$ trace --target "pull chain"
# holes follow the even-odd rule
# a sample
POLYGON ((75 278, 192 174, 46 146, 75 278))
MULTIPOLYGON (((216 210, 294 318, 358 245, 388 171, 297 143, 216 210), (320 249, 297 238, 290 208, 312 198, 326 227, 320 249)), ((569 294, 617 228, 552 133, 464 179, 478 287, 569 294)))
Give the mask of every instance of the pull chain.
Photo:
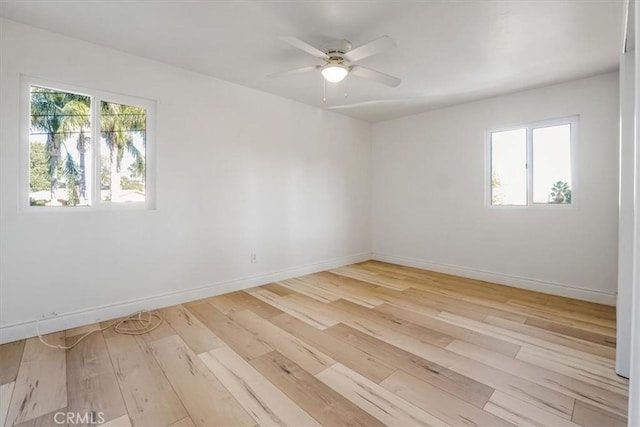
POLYGON ((326 79, 322 78, 323 82, 323 102, 327 103, 326 102, 326 79))

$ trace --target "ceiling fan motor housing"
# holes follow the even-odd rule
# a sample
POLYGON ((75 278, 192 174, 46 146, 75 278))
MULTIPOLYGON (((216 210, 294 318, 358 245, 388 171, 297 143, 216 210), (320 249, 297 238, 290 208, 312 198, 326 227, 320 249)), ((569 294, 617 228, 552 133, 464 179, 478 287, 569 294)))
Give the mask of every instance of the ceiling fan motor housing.
POLYGON ((336 40, 329 42, 323 46, 322 50, 330 57, 337 57, 342 58, 344 55, 346 53, 352 49, 351 43, 346 40, 336 40))

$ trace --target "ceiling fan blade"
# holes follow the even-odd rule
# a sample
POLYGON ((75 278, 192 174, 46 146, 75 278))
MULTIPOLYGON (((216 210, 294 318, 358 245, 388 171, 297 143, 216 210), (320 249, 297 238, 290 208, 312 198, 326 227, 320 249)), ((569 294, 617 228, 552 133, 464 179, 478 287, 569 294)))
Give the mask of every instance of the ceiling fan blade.
POLYGON ((356 62, 363 59, 385 51, 395 47, 395 42, 390 37, 385 35, 366 44, 353 49, 345 54, 344 58, 350 62, 356 62))
POLYGON ((328 55, 320 50, 309 44, 297 38, 293 37, 281 37, 281 39, 291 45, 312 55, 319 58, 324 59, 328 59, 328 55))
POLYGON ((362 102, 354 103, 349 104, 337 105, 326 107, 326 109, 331 110, 343 110, 356 108, 369 107, 375 107, 392 106, 398 104, 407 105, 425 102, 432 97, 421 97, 417 98, 411 98, 379 100, 366 101, 362 102))
POLYGON ((375 107, 395 107, 393 108, 437 102, 453 98, 458 100, 470 94, 466 91, 458 92, 444 91, 446 92, 438 92, 417 96, 405 98, 398 98, 374 100, 360 102, 347 104, 329 106, 324 108, 331 110, 342 110, 358 108, 375 107))
POLYGON ((268 75, 268 77, 273 78, 275 78, 293 74, 297 74, 312 71, 321 68, 321 65, 311 65, 313 66, 308 66, 300 68, 278 72, 268 75))
POLYGON ((338 110, 355 108, 364 107, 379 106, 393 103, 399 100, 377 100, 375 101, 367 101, 355 103, 338 105, 330 106, 326 107, 326 109, 331 110, 338 110))
POLYGON ((355 65, 350 68, 350 74, 354 76, 366 79, 373 80, 391 87, 396 87, 401 84, 401 79, 387 74, 364 67, 357 65, 355 65))

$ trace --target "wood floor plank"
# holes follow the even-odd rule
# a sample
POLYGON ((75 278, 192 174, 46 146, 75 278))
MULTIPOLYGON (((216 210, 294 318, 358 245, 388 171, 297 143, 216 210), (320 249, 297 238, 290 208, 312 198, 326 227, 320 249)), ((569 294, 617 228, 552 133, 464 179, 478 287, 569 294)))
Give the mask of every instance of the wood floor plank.
POLYGON ((100 329, 102 330, 102 334, 105 340, 109 338, 115 337, 119 335, 114 329, 114 327, 120 320, 124 320, 124 318, 118 318, 114 319, 110 319, 105 321, 99 322, 100 329))
MULTIPOLYGON (((66 356, 64 350, 46 347, 36 338, 29 338, 25 344, 20 366, 16 379, 6 421, 9 425, 21 423, 41 416, 53 411, 67 406, 66 356)), ((64 345, 64 332, 58 332, 42 337, 49 343, 53 345, 64 345)))
POLYGON ((396 368, 383 362, 373 355, 337 339, 324 331, 319 330, 285 313, 270 319, 272 323, 300 339, 314 346, 333 359, 363 375, 373 381, 378 383, 392 373, 396 368))
MULTIPOLYGON (((489 289, 485 288, 479 289, 479 286, 471 286, 468 282, 460 283, 458 278, 458 280, 447 277, 431 277, 426 280, 409 278, 404 279, 403 282, 410 287, 402 292, 407 293, 411 293, 431 295, 436 295, 445 298, 453 298, 464 303, 467 298, 481 298, 497 304, 504 304, 508 301, 508 297, 497 292, 493 292, 489 289)), ((488 305, 477 304, 476 309, 485 309, 492 308, 488 305)))
POLYGON ((272 283, 270 284, 264 285, 258 288, 263 289, 269 291, 279 296, 285 296, 290 295, 296 293, 296 292, 278 283, 272 283))
POLYGON ((283 312, 279 309, 261 300, 256 298, 248 292, 243 291, 241 292, 233 294, 232 299, 236 301, 240 305, 266 319, 282 314, 283 312))
POLYGON ((491 397, 488 403, 485 405, 484 410, 497 416, 517 426, 540 427, 548 426, 559 427, 578 427, 578 425, 570 421, 547 412, 500 391, 496 391, 491 397))
POLYGON ((570 347, 541 339, 537 337, 518 332, 469 319, 450 313, 442 312, 435 317, 457 326, 462 327, 519 345, 523 347, 538 349, 539 348, 573 356, 580 359, 590 360, 608 366, 613 366, 615 363, 608 358, 570 347))
POLYGON ((396 277, 382 277, 374 272, 368 271, 364 269, 351 266, 346 266, 330 270, 330 272, 348 277, 372 284, 395 290, 403 290, 408 289, 409 285, 402 280, 396 277))
POLYGON ((418 280, 418 286, 426 284, 434 284, 438 287, 454 290, 456 289, 464 291, 460 296, 473 295, 481 298, 489 294, 499 297, 493 301, 502 301, 517 300, 537 303, 550 307, 562 308, 564 310, 586 313, 609 319, 615 319, 615 309, 609 306, 552 295, 476 280, 468 279, 419 269, 411 267, 407 267, 376 261, 366 261, 349 267, 380 272, 384 275, 391 273, 394 277, 412 278, 418 280))
POLYGON ((463 341, 469 342, 514 358, 521 348, 519 345, 505 341, 473 331, 450 324, 431 317, 416 313, 412 311, 405 310, 386 304, 376 307, 376 310, 411 322, 424 327, 463 341))
POLYGON ((199 357, 208 368, 234 397, 259 426, 276 426, 280 425, 299 426, 320 426, 315 420, 242 358, 229 348, 225 347, 200 354, 199 357))
MULTIPOLYGON (((601 317, 615 318, 615 310, 599 304, 588 303, 511 287, 467 279, 431 272, 421 272, 415 276, 420 280, 412 282, 413 287, 419 289, 446 295, 482 306, 491 307, 516 314, 542 315, 544 319, 554 315, 545 311, 544 309, 522 312, 522 308, 515 309, 507 303, 511 300, 516 301, 532 302, 551 307, 562 307, 567 311, 574 309, 582 310, 587 313, 595 313, 601 317)), ((409 274, 409 269, 401 267, 403 274, 409 274)), ((570 320, 559 315, 559 319, 570 320)), ((396 268, 399 266, 393 266, 389 268, 396 268)))
POLYGON ((305 281, 310 285, 326 292, 326 293, 333 294, 343 299, 364 307, 372 308, 384 302, 371 293, 358 288, 372 285, 362 282, 358 285, 352 282, 358 282, 353 279, 328 272, 321 272, 313 274, 304 277, 305 281))
POLYGON ((288 333, 250 311, 245 310, 243 311, 230 313, 229 317, 233 320, 253 334, 261 341, 266 343, 271 347, 306 370, 313 375, 336 363, 333 359, 323 353, 312 345, 305 342, 288 333))
MULTIPOLYGON (((66 421, 67 408, 59 408, 57 409, 45 414, 18 424, 14 424, 14 427, 46 427, 57 426, 61 425, 66 426, 70 425, 66 421)), ((93 419, 98 420, 97 416, 93 419)), ((71 424, 72 427, 75 424, 71 424)))
MULTIPOLYGON (((66 359, 68 411, 81 414, 102 412, 102 421, 106 422, 128 414, 120 391, 114 369, 111 362, 104 338, 101 333, 93 333, 80 342, 73 348, 68 350, 66 359)), ((67 343, 75 342, 76 338, 67 338, 67 343)))
POLYGON ((242 291, 237 292, 215 296, 207 299, 206 302, 212 305, 222 313, 226 315, 234 311, 244 310, 248 308, 245 305, 241 304, 236 299, 231 296, 242 291))
POLYGON ((570 358, 564 357, 556 352, 542 349, 537 349, 523 348, 515 358, 554 372, 569 376, 589 384, 627 396, 629 387, 628 380, 616 375, 614 367, 603 367, 585 360, 581 360, 573 357, 570 358))
POLYGON ((192 418, 187 417, 177 422, 172 424, 169 426, 167 427, 195 427, 195 425, 191 419, 192 418))
MULTIPOLYGON (((330 311, 332 317, 340 323, 347 324, 354 328, 362 331, 365 333, 374 333, 383 329, 384 327, 384 323, 377 322, 367 316, 362 316, 356 311, 349 310, 348 308, 346 311, 342 305, 332 305, 335 303, 346 302, 342 300, 338 300, 326 304, 326 309, 330 311)), ((348 306, 345 308, 357 307, 357 305, 352 303, 347 302, 348 306)))
POLYGON ((228 391, 178 335, 174 335, 151 342, 153 354, 170 383, 186 409, 191 419, 196 426, 203 427, 210 426, 213 419, 218 425, 241 426, 246 425, 251 426, 255 424, 253 420, 228 391))
POLYGON ((4 426, 5 424, 12 395, 15 384, 15 382, 11 382, 0 385, 0 426, 4 426))
POLYGON ((252 359, 273 351, 273 348, 266 343, 258 339, 252 334, 244 328, 223 314, 214 307, 208 303, 192 306, 187 310, 195 315, 199 320, 219 337, 230 347, 246 359, 252 359))
POLYGON ((91 332, 96 332, 100 330, 100 323, 94 323, 92 324, 86 325, 71 329, 65 331, 66 338, 71 338, 75 337, 77 340, 81 336, 91 332))
POLYGON ((372 322, 383 328, 391 329, 416 338, 417 339, 443 348, 447 346, 454 338, 449 335, 427 328, 421 326, 391 314, 385 312, 368 309, 344 300, 339 300, 328 304, 360 320, 360 323, 368 322, 369 325, 372 322))
MULTIPOLYGON (((439 313, 441 311, 435 308, 428 307, 413 300, 401 292, 399 291, 379 287, 374 292, 377 297, 381 299, 385 303, 375 308, 380 308, 384 306, 391 306, 406 311, 413 312, 432 317, 439 313)), ((484 314, 480 317, 484 319, 484 314)))
POLYGON ((345 267, 360 271, 363 270, 374 273, 396 278, 403 279, 411 278, 423 280, 432 280, 432 272, 411 267, 401 266, 384 262, 372 260, 368 260, 363 262, 347 266, 345 267))
POLYGON ((149 344, 157 340, 178 334, 177 333, 170 324, 163 319, 159 326, 147 333, 138 336, 148 344, 149 344))
POLYGON ((419 340, 411 336, 386 329, 376 334, 374 337, 438 364, 491 387, 514 395, 544 409, 566 418, 570 418, 574 400, 568 396, 502 371, 480 363, 452 352, 419 340))
POLYGON ((597 333, 611 337, 616 337, 616 332, 615 328, 600 325, 551 313, 541 309, 530 308, 523 305, 518 306, 510 304, 498 303, 477 297, 462 297, 467 302, 474 304, 478 304, 483 306, 492 307, 505 312, 510 312, 515 316, 520 318, 509 319, 511 320, 525 322, 529 319, 537 319, 550 321, 567 326, 582 329, 586 331, 597 333))
POLYGON ((577 399, 616 413, 624 415, 627 410, 627 397, 576 379, 572 377, 563 375, 520 360, 505 356, 462 341, 453 341, 446 349, 461 355, 528 380, 577 399))
POLYGON ((449 425, 456 426, 464 425, 479 426, 506 427, 512 424, 483 410, 445 393, 441 390, 402 371, 397 371, 379 384, 384 388, 438 418, 449 425))
POLYGON ((614 347, 616 346, 616 337, 592 332, 579 328, 573 327, 548 320, 536 318, 529 318, 524 322, 527 325, 547 330, 551 332, 584 340, 607 346, 614 347))
MULTIPOLYGON (((302 294, 321 302, 330 302, 341 298, 334 294, 319 288, 308 282, 304 277, 300 277, 286 280, 277 283, 282 286, 287 288, 297 293, 302 294)), ((246 290, 249 292, 252 290, 246 290)))
POLYGON ((627 427, 627 418, 601 409, 580 401, 576 401, 572 419, 574 423, 586 427, 627 427))
MULTIPOLYGON (((428 280, 416 279, 405 279, 405 282, 409 284, 412 290, 423 291, 429 293, 434 293, 446 297, 452 298, 463 301, 471 300, 477 298, 497 304, 505 304, 510 299, 509 292, 509 288, 505 287, 499 290, 492 288, 489 283, 468 279, 461 282, 459 277, 451 276, 432 272, 428 280)), ((482 307, 483 303, 478 305, 482 307)), ((486 304, 485 308, 490 306, 486 304)))
POLYGON ((256 298, 250 294, 242 291, 238 291, 213 298, 208 301, 225 315, 235 311, 250 310, 262 317, 268 319, 283 312, 276 307, 256 298))
POLYGON ((351 301, 360 305, 369 305, 373 308, 382 302, 375 296, 374 291, 381 286, 372 284, 330 271, 321 271, 310 276, 318 280, 335 288, 339 296, 343 299, 350 300, 349 295, 358 301, 351 301))
POLYGON ((439 288, 431 288, 427 290, 423 289, 410 288, 402 293, 410 299, 437 310, 455 314, 480 321, 489 315, 500 317, 519 322, 524 322, 527 318, 526 316, 516 312, 516 310, 508 311, 502 309, 505 304, 491 304, 488 300, 479 298, 476 302, 466 301, 468 297, 454 296, 462 291, 458 291, 453 295, 449 293, 438 294, 439 288), (480 300, 483 304, 479 304, 480 300))
POLYGON ((338 322, 333 316, 333 314, 329 306, 325 303, 319 302, 316 300, 305 295, 294 293, 283 298, 282 300, 286 305, 292 309, 297 309, 311 317, 317 322, 323 325, 324 327, 318 329, 323 329, 337 324, 338 322))
POLYGON ((142 339, 129 335, 117 334, 105 340, 128 413, 132 420, 134 425, 167 425, 186 417, 187 413, 156 361, 147 345, 142 339))
POLYGON ((553 360, 558 363, 570 366, 583 368, 590 372, 596 373, 610 380, 612 384, 618 384, 624 387, 628 386, 628 379, 619 376, 615 374, 615 365, 614 361, 608 359, 595 356, 587 359, 580 354, 575 354, 570 352, 564 353, 560 351, 541 347, 535 347, 523 346, 517 357, 524 353, 533 353, 541 355, 546 358, 553 360))
POLYGON ((376 261, 368 261, 352 265, 346 267, 360 272, 364 270, 365 272, 372 273, 380 276, 405 280, 408 279, 416 279, 423 281, 432 282, 435 278, 432 272, 409 267, 401 267, 397 265, 376 261))
MULTIPOLYGON (((462 279, 459 277, 447 274, 413 268, 401 267, 399 271, 406 276, 405 280, 411 283, 411 287, 426 289, 436 289, 448 293, 453 296, 459 295, 468 296, 483 297, 492 301, 505 303, 510 299, 514 298, 535 299, 543 294, 521 289, 500 285, 478 280, 466 278, 462 279), (457 294, 460 290, 464 294, 457 294)), ((385 268, 397 269, 399 267, 389 264, 385 268)), ((380 267, 379 263, 376 267, 380 267)))
POLYGON ((289 296, 285 297, 281 297, 266 290, 257 290, 255 291, 250 291, 251 295, 273 306, 290 315, 319 329, 324 329, 335 324, 336 320, 321 314, 307 307, 300 307, 298 303, 289 296))
POLYGON ((320 424, 330 426, 338 425, 373 426, 384 426, 378 420, 346 399, 334 390, 282 355, 275 351, 250 361, 250 364, 303 409, 317 420, 320 424))
POLYGON ((404 400, 382 387, 341 364, 337 364, 316 375, 317 378, 355 404, 388 426, 447 426, 450 425, 404 400))
POLYGON ((493 388, 425 359, 345 325, 340 324, 327 330, 327 333, 336 337, 368 354, 371 354, 390 365, 396 366, 409 374, 480 408, 484 406, 493 392, 493 388))
POLYGON ((612 306, 587 301, 583 301, 571 298, 533 292, 533 298, 528 294, 523 296, 513 295, 508 302, 512 301, 523 302, 532 302, 538 304, 542 309, 551 308, 556 310, 587 314, 591 316, 603 319, 616 320, 616 309, 612 306))
POLYGON ((26 340, 20 340, 0 345, 0 385, 1 385, 15 381, 19 368, 26 340))
MULTIPOLYGON (((128 416, 129 415, 124 415, 120 417, 102 424, 102 427, 132 427, 131 422, 128 416)), ((172 424, 173 427, 176 424, 172 424)))
POLYGON ((554 332, 551 332, 525 324, 491 316, 486 316, 484 322, 501 328, 524 334, 531 337, 537 338, 587 353, 601 356, 613 360, 615 359, 615 347, 606 346, 587 341, 577 338, 565 336, 554 332))
POLYGON ((541 304, 529 301, 513 300, 509 300, 507 304, 538 310, 542 310, 548 313, 558 315, 564 317, 598 325, 605 327, 612 328, 616 327, 615 319, 605 318, 593 313, 584 313, 582 312, 559 309, 555 307, 541 304))
POLYGON ((226 344, 182 305, 178 305, 162 309, 161 312, 165 320, 178 334, 196 354, 225 346, 226 344))

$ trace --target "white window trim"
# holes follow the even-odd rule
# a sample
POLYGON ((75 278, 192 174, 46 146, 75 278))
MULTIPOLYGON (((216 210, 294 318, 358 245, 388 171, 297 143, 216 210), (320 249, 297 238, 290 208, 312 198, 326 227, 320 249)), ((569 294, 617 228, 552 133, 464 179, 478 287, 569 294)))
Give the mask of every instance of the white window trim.
POLYGON ((81 87, 55 81, 47 80, 31 76, 21 75, 20 109, 19 114, 20 125, 19 150, 19 210, 25 212, 87 212, 104 211, 155 210, 156 203, 155 196, 156 192, 155 155, 156 150, 155 127, 155 120, 156 102, 148 99, 81 87), (100 127, 98 116, 100 101, 111 102, 140 107, 145 109, 147 122, 145 130, 146 134, 145 161, 145 202, 114 203, 101 201, 99 196, 100 192, 100 145, 91 147, 91 156, 88 166, 91 182, 87 189, 91 205, 69 207, 59 206, 31 206, 29 201, 30 157, 30 86, 37 86, 70 92, 91 97, 91 132, 92 144, 100 140, 100 127))
POLYGON ((557 209, 568 210, 577 209, 579 198, 577 162, 579 126, 579 115, 550 119, 497 128, 485 129, 485 174, 484 178, 485 198, 485 207, 490 209, 507 210, 536 209, 557 209), (533 129, 561 125, 564 124, 571 124, 570 156, 571 166, 571 182, 572 200, 571 204, 541 203, 533 203, 533 148, 532 133, 533 129), (492 204, 492 190, 491 186, 492 164, 492 154, 491 133, 514 130, 526 128, 527 172, 527 204, 523 205, 496 205, 492 204))

